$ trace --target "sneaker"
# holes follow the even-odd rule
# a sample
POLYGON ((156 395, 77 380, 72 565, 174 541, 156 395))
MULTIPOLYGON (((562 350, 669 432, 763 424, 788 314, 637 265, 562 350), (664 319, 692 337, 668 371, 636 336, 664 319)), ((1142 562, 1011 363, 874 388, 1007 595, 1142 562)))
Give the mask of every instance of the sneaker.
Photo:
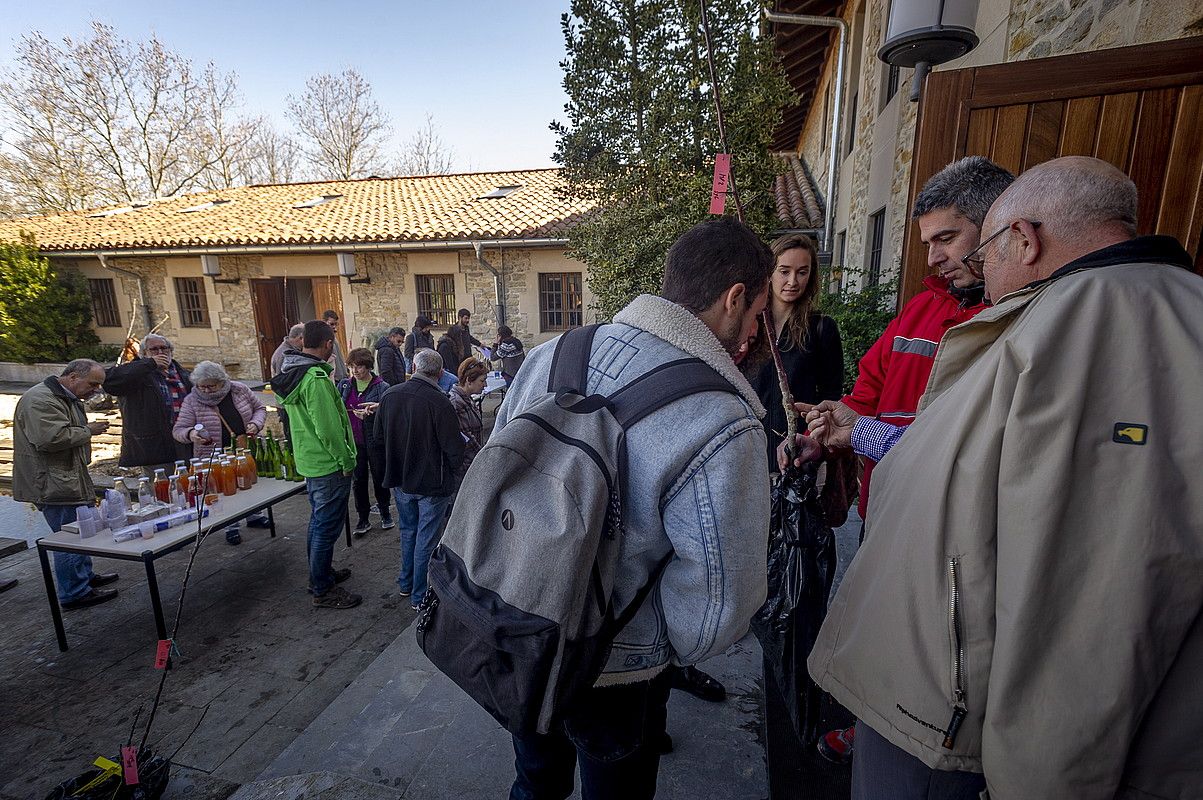
POLYGON ((334 580, 336 584, 341 583, 350 578, 352 573, 350 568, 343 568, 339 569, 334 569, 334 580))
POLYGON ((816 746, 820 755, 829 761, 838 764, 847 764, 852 760, 854 750, 855 724, 844 729, 836 729, 829 732, 818 739, 816 746))
POLYGON ((231 530, 226 532, 226 540, 229 545, 237 545, 241 544, 242 540, 241 536, 238 530, 231 530))
POLYGON ((366 520, 360 520, 352 531, 356 537, 361 537, 371 530, 372 524, 366 520))
POLYGON ((339 586, 334 586, 329 591, 322 595, 314 597, 312 603, 315 608, 348 609, 359 605, 362 599, 359 595, 351 593, 339 586))
POLYGON ((388 516, 382 518, 380 525, 381 530, 387 530, 393 528, 395 525, 395 521, 390 517, 386 517, 388 516))
POLYGON ((411 596, 411 591, 405 590, 399 590, 398 592, 399 596, 404 598, 411 596))
POLYGON ((266 515, 259 517, 252 517, 246 520, 247 527, 267 529, 271 526, 271 520, 266 515))
POLYGON ((118 594, 118 590, 114 589, 110 590, 91 588, 87 594, 75 600, 60 604, 63 610, 75 610, 99 604, 115 599, 118 594))

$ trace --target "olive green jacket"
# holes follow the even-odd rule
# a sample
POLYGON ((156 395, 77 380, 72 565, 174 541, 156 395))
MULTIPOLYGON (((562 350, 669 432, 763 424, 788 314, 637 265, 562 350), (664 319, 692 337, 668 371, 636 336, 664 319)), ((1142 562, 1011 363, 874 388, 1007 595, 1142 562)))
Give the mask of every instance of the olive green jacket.
POLYGON ((18 402, 14 417, 13 496, 18 501, 54 505, 78 505, 95 503, 95 489, 87 468, 91 458, 91 435, 82 403, 66 391, 54 376, 26 391, 18 402))

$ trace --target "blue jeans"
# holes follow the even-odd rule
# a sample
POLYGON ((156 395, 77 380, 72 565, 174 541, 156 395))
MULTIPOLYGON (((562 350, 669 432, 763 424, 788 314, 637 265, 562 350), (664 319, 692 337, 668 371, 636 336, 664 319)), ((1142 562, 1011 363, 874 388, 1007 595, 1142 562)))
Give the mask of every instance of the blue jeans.
POLYGON ((400 590, 412 592, 411 605, 420 604, 427 590, 427 571, 430 558, 440 536, 450 496, 437 497, 407 494, 397 489, 392 489, 396 505, 401 548, 401 565, 398 582, 400 590))
POLYGON ((324 595, 334 586, 334 574, 332 566, 333 548, 344 527, 352 481, 351 476, 337 472, 325 476, 306 479, 311 515, 308 531, 307 547, 310 575, 309 579, 310 591, 316 596, 324 595))
POLYGON ((852 800, 976 800, 986 787, 984 775, 962 771, 943 771, 932 769, 915 757, 885 739, 862 721, 858 721, 855 742, 855 753, 852 770, 852 800))
POLYGON ((546 735, 513 736, 516 777, 511 789, 510 800, 566 800, 574 789, 574 770, 579 764, 582 800, 607 800, 612 797, 627 800, 651 800, 655 795, 659 761, 658 743, 665 731, 666 709, 670 686, 667 671, 649 681, 587 690, 560 728, 546 735))
MULTIPOLYGON (((91 590, 90 581, 93 575, 92 559, 88 556, 73 553, 53 552, 53 563, 59 601, 64 603, 79 599, 88 594, 91 590)), ((40 505, 38 506, 52 531, 59 532, 64 524, 76 522, 76 506, 56 505, 40 505)))

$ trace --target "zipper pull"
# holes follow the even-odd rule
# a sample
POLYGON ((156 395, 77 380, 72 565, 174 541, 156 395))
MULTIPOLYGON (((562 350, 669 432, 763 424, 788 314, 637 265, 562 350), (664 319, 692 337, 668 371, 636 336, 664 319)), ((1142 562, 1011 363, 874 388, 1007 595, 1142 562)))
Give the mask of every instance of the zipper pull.
POLYGON ((945 734, 942 744, 943 747, 950 750, 954 748, 956 738, 960 728, 967 714, 966 710, 961 704, 954 707, 953 714, 945 734))

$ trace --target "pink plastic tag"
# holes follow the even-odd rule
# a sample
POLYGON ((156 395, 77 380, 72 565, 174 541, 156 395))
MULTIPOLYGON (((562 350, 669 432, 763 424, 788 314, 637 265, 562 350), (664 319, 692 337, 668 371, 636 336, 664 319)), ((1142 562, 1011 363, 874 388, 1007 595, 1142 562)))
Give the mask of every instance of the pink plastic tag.
POLYGON ((137 748, 134 746, 123 746, 121 749, 121 754, 125 785, 135 785, 139 784, 139 780, 137 760, 137 748))
POLYGON ((730 154, 720 153, 715 156, 715 164, 714 175, 709 213, 713 215, 720 215, 724 213, 726 195, 728 190, 730 174, 730 154))
POLYGON ((158 641, 156 656, 154 665, 155 669, 164 669, 167 667, 171 646, 171 640, 167 639, 163 639, 158 641))

